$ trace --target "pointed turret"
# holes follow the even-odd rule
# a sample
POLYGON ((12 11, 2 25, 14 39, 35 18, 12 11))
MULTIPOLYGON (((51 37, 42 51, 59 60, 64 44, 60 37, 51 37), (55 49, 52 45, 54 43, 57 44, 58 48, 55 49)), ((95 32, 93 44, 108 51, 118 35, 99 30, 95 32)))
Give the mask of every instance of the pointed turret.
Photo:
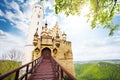
POLYGON ((64 31, 62 35, 64 41, 66 41, 66 36, 67 36, 64 31))
POLYGON ((38 28, 37 28, 35 33, 34 36, 34 37, 38 37, 39 36, 38 33, 38 28))
POLYGON ((58 31, 56 33, 56 38, 59 39, 60 37, 58 31))
POLYGON ((38 29, 37 27, 35 34, 34 35, 33 44, 35 47, 38 43, 38 37, 39 37, 38 33, 38 29))
POLYGON ((59 26, 57 21, 54 27, 57 29, 59 29, 59 26))

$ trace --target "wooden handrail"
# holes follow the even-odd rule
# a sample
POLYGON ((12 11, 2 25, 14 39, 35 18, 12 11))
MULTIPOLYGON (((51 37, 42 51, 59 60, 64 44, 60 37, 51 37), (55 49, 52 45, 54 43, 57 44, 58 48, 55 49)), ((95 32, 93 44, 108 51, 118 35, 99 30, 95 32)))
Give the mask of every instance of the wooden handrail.
POLYGON ((52 64, 53 62, 53 67, 55 68, 58 80, 61 79, 59 80, 64 80, 66 75, 67 78, 69 78, 69 80, 77 80, 75 77, 64 68, 53 58, 51 58, 52 64))
MULTIPOLYGON (((44 57, 39 57, 39 58, 22 66, 11 71, 4 74, 0 75, 0 80, 2 80, 9 76, 10 76, 10 75, 15 73, 15 79, 13 80, 24 80, 22 79, 26 80, 29 79, 30 75, 29 77, 28 74, 33 74, 31 73, 35 71, 34 70, 38 67, 36 66, 40 66, 38 65, 42 62, 43 58, 44 57), (21 75, 20 76, 20 71, 24 68, 27 68, 23 71, 26 71, 21 75)), ((52 57, 51 56, 51 61, 53 65, 54 71, 55 69, 56 76, 58 80, 65 80, 65 79, 67 75, 68 80, 76 80, 76 78, 64 68, 52 57)))
POLYGON ((0 80, 2 80, 7 77, 14 73, 15 73, 15 79, 13 80, 21 80, 25 78, 25 80, 29 79, 28 78, 28 74, 32 73, 37 66, 38 65, 41 63, 42 59, 42 57, 41 57, 37 58, 37 59, 26 64, 20 67, 10 71, 1 75, 0 76, 0 80), (24 68, 26 67, 26 71, 25 69, 26 72, 22 74, 24 75, 19 76, 20 72, 20 70, 22 70, 24 68), (30 65, 31 65, 31 66, 30 67, 30 65))

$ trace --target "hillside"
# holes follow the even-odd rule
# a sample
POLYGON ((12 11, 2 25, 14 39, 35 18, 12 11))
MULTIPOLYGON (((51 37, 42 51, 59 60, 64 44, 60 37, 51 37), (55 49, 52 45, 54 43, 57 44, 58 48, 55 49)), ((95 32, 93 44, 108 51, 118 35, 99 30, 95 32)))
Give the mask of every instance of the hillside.
MULTIPOLYGON (((0 60, 0 75, 14 69, 20 66, 21 64, 21 62, 12 61, 8 60, 6 60, 2 61, 4 60, 0 60)), ((11 77, 15 74, 9 76, 5 79, 3 80, 13 80, 13 77, 11 77)))
POLYGON ((120 73, 119 75, 120 71, 120 64, 113 63, 107 62, 88 62, 90 63, 85 63, 79 64, 81 63, 75 63, 75 69, 77 80, 119 80, 120 78, 120 73))

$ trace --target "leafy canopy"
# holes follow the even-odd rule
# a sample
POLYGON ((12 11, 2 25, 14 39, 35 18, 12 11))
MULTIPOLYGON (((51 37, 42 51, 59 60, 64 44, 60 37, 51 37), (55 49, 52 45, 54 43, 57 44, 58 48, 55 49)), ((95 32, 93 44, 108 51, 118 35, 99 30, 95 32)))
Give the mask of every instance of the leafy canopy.
MULTIPOLYGON (((65 16, 74 15, 80 15, 81 11, 84 6, 89 6, 90 10, 89 13, 86 14, 86 15, 88 19, 88 21, 91 21, 91 27, 93 28, 103 26, 101 27, 106 28, 110 30, 109 35, 113 35, 115 30, 117 30, 120 26, 119 24, 116 24, 112 22, 113 19, 115 15, 120 14, 120 0, 55 0, 55 6, 54 4, 55 13, 57 14, 61 12, 63 12, 63 13, 67 15, 65 16)), ((45 0, 40 0, 43 1, 45 0)), ((50 0, 46 0, 48 1, 50 0)))

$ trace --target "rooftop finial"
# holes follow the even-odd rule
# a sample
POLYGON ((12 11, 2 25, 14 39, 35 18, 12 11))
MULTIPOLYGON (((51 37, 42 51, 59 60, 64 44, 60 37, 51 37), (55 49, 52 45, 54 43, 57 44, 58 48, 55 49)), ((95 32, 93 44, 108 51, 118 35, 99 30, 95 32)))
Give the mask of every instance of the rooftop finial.
POLYGON ((45 26, 47 29, 47 24, 48 26, 47 21, 46 19, 45 26))

